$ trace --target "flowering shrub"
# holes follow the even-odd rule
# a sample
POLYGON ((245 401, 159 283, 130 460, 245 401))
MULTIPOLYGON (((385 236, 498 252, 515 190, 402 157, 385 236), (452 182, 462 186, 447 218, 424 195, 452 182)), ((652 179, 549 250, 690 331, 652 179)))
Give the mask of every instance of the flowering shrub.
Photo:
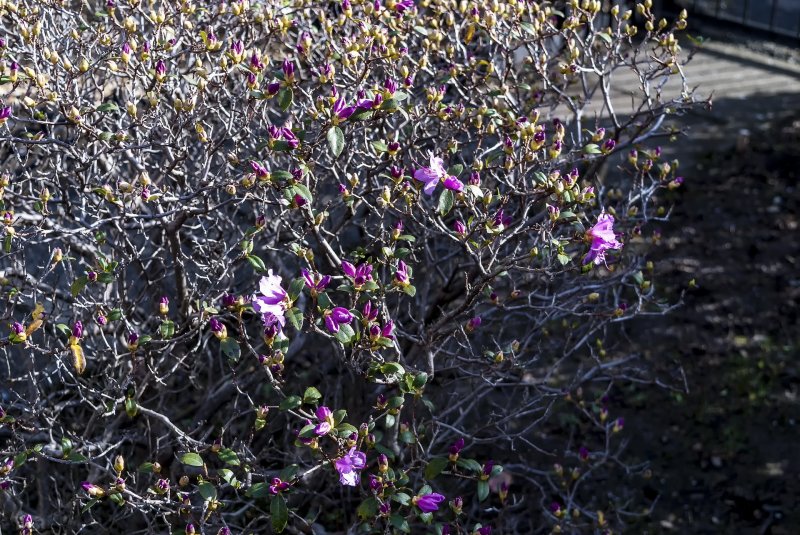
POLYGON ((672 134, 661 121, 694 102, 685 80, 680 95, 661 94, 665 77, 683 77, 675 33, 685 27, 685 17, 669 22, 651 14, 649 0, 631 11, 603 2, 400 0, 178 2, 0 0, 0 149, 3 222, 2 289, 7 336, 2 342, 0 475, 4 520, 21 530, 218 533, 534 533, 543 526, 572 531, 621 526, 632 517, 626 492, 594 491, 620 465, 622 423, 609 396, 615 383, 637 375, 630 356, 614 357, 601 342, 610 325, 665 308, 654 295, 645 259, 648 223, 669 213, 669 191, 682 181, 651 140, 672 134), (613 79, 622 71, 636 74, 642 88, 630 110, 613 109, 613 79))

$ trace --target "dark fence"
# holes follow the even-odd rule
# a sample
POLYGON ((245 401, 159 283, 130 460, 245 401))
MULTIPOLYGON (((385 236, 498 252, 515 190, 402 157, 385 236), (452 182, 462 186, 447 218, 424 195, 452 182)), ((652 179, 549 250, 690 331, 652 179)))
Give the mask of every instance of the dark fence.
POLYGON ((800 38, 800 0, 673 0, 662 3, 674 7, 687 9, 691 14, 700 15, 727 22, 791 38, 800 38))

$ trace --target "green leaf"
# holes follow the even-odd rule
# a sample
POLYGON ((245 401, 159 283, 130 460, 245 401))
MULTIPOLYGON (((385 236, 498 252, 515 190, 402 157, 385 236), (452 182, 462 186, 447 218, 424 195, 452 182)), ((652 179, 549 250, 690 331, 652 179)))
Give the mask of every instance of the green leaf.
POLYGON ((327 132, 327 139, 330 150, 334 157, 339 157, 344 150, 345 142, 343 131, 338 126, 334 126, 327 132))
POLYGON ((293 99, 293 90, 289 87, 285 87, 281 89, 277 96, 278 100, 278 105, 282 111, 286 111, 292 105, 293 99))
POLYGON ((288 410, 295 409, 300 406, 302 401, 300 397, 295 395, 289 396, 280 403, 279 408, 281 410, 288 410))
POLYGON ((300 331, 302 327, 303 321, 303 315, 301 309, 294 307, 286 311, 286 317, 289 321, 291 325, 296 329, 294 330, 300 331))
POLYGON ((561 253, 560 252, 557 256, 558 260, 561 264, 561 265, 565 265, 569 263, 570 262, 570 258, 568 255, 561 253))
POLYGON ((292 464, 287 466, 280 472, 279 477, 281 480, 287 482, 293 480, 296 476, 299 470, 299 465, 295 464, 292 464))
POLYGON ((96 108, 97 111, 105 113, 107 112, 118 111, 119 108, 116 103, 112 102, 108 102, 101 105, 96 108))
POLYGON ((438 204, 438 211, 441 216, 445 216, 452 208, 454 204, 455 197, 452 191, 448 189, 444 189, 441 193, 439 197, 438 204))
POLYGON ((295 279, 291 282, 287 292, 289 296, 293 301, 297 299, 301 293, 302 290, 305 285, 305 279, 301 277, 295 279))
POLYGON ((271 173, 272 177, 273 178, 279 181, 284 181, 288 180, 293 179, 293 175, 289 171, 281 170, 276 170, 271 173))
POLYGON ((238 343, 235 339, 228 337, 220 342, 220 345, 223 352, 230 360, 234 361, 238 361, 241 355, 241 351, 240 347, 238 343))
POLYGON ((398 98, 391 98, 386 100, 381 104, 380 109, 385 111, 392 112, 397 110, 399 106, 398 98))
POLYGON ((426 480, 431 480, 435 478, 447 467, 449 463, 449 459, 445 458, 435 458, 430 460, 425 469, 424 473, 426 480))
POLYGON ((388 362, 381 365, 380 369, 382 373, 388 376, 394 375, 401 376, 406 373, 405 372, 404 368, 399 364, 395 362, 388 362))
POLYGON ((338 332, 335 333, 335 337, 339 342, 343 344, 347 344, 351 342, 355 335, 353 328, 348 324, 340 324, 338 332))
POLYGON ((207 501, 217 498, 217 491, 213 484, 209 482, 205 481, 199 485, 198 490, 200 495, 207 501))
POLYGON ((137 471, 144 473, 153 473, 153 471, 154 463, 150 462, 143 462, 137 469, 137 471))
POLYGON ((388 150, 388 148, 387 144, 381 141, 373 141, 371 144, 376 151, 380 153, 389 151, 388 150))
POLYGON ((272 529, 277 533, 282 533, 288 523, 288 509, 284 497, 279 494, 273 498, 270 507, 272 529))
POLYGON ((480 463, 473 459, 459 458, 456 465, 468 471, 479 473, 482 472, 483 467, 480 463))
POLYGON ((370 497, 362 502, 357 508, 356 511, 359 519, 364 520, 371 520, 377 516, 379 504, 376 498, 370 497))
POLYGON ((254 268, 258 272, 262 272, 266 271, 266 267, 262 259, 255 255, 247 255, 246 258, 248 261, 254 268))
POLYGON ((400 492, 393 494, 392 499, 403 505, 409 505, 411 501, 411 496, 405 493, 400 492))
POLYGON ((313 387, 308 387, 305 391, 303 398, 303 402, 307 404, 314 404, 322 398, 322 395, 317 388, 313 387))
POLYGON ((228 448, 226 448, 219 451, 218 455, 220 459, 227 465, 234 466, 240 466, 241 463, 236 452, 228 448))
POLYGON ((72 284, 70 290, 73 297, 77 297, 77 296, 86 286, 88 282, 88 279, 85 275, 76 279, 72 284))
POLYGON ((169 339, 173 337, 175 332, 175 325, 173 321, 169 320, 162 321, 160 328, 160 332, 163 339, 169 339))
POLYGON ((349 118, 351 122, 352 121, 361 121, 366 120, 372 117, 374 111, 368 110, 358 110, 349 118))
POLYGON ((403 287, 403 292, 412 297, 416 296, 416 290, 415 286, 411 285, 408 285, 403 287))
POLYGON ((390 524, 396 529, 401 531, 405 533, 411 533, 410 527, 408 521, 404 517, 399 514, 393 514, 390 518, 390 524))
POLYGON ((299 195, 303 198, 308 202, 313 202, 313 197, 308 187, 303 184, 298 183, 293 185, 293 193, 299 195))
POLYGON ((252 498, 259 498, 266 497, 270 495, 269 489, 269 485, 264 482, 260 482, 252 485, 245 493, 246 496, 252 498))
POLYGON ((136 416, 138 412, 138 405, 134 398, 127 397, 124 404, 126 413, 131 419, 136 416))
POLYGON ((583 148, 583 152, 586 154, 599 154, 602 152, 597 144, 588 144, 583 148))
POLYGON ((480 480, 482 481, 478 481, 477 493, 479 501, 483 501, 487 498, 489 494, 489 490, 490 490, 488 481, 480 480))
POLYGON ((108 321, 117 321, 121 319, 122 317, 122 310, 118 308, 114 309, 112 309, 107 316, 108 321))
POLYGON ((198 453, 189 452, 181 455, 181 463, 185 465, 196 467, 204 467, 204 462, 202 458, 198 453))
POLYGON ((447 170, 448 175, 452 175, 458 177, 463 172, 464 168, 463 164, 456 164, 452 166, 447 170))

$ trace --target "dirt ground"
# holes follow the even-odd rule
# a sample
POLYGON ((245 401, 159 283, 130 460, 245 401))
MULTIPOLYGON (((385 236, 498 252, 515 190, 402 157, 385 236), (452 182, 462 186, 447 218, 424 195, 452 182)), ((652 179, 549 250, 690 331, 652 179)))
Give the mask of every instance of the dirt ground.
POLYGON ((666 378, 679 365, 685 372, 689 393, 672 392, 651 386, 631 387, 622 393, 635 435, 628 453, 637 460, 650 460, 653 476, 643 487, 644 496, 657 501, 651 518, 631 532, 698 534, 800 534, 800 318, 800 166, 800 91, 776 96, 714 102, 713 112, 700 112, 684 120, 696 142, 681 141, 678 153, 686 180, 670 222, 661 228, 661 246, 652 257, 657 267, 656 282, 667 295, 677 295, 693 278, 698 286, 686 294, 685 305, 667 318, 644 318, 627 327, 635 345, 666 378))

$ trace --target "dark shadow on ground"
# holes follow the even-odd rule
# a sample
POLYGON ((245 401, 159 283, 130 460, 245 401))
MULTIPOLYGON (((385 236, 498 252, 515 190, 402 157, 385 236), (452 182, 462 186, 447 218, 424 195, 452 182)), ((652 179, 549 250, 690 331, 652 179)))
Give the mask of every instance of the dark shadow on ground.
POLYGON ((655 282, 665 294, 675 296, 695 279, 697 287, 686 294, 684 307, 668 317, 638 319, 625 327, 635 349, 645 354, 652 367, 665 373, 678 362, 685 369, 689 390, 686 395, 648 387, 631 387, 618 392, 627 408, 626 431, 633 434, 628 453, 636 460, 650 460, 653 476, 644 491, 658 501, 654 513, 641 528, 648 533, 715 534, 800 534, 800 234, 800 93, 714 101, 713 122, 703 112, 685 117, 681 122, 692 130, 692 137, 677 144, 684 184, 670 222, 659 229, 663 238, 651 258, 656 264, 655 282))

